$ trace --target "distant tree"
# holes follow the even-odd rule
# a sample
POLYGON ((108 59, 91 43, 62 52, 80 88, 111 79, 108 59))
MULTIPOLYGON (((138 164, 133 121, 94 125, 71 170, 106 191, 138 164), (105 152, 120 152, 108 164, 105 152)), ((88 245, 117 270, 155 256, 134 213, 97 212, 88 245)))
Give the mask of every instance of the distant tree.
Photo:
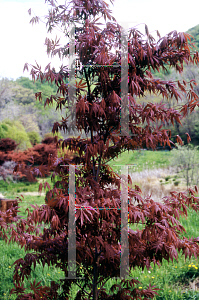
POLYGON ((5 78, 2 78, 0 81, 0 110, 2 110, 5 106, 6 105, 11 101, 12 101, 14 93, 13 94, 12 87, 13 87, 12 83, 9 79, 5 78))
POLYGON ((19 119, 20 121, 23 125, 27 133, 28 132, 35 132, 39 133, 39 127, 37 121, 37 116, 34 112, 33 114, 29 113, 25 113, 22 115, 21 113, 19 119))
MULTIPOLYGON (((46 203, 39 207, 35 207, 33 212, 28 212, 28 217, 15 224, 16 230, 10 227, 10 241, 16 241, 30 253, 15 262, 14 279, 15 286, 12 290, 20 300, 31 299, 69 299, 72 282, 79 287, 75 300, 128 299, 154 299, 158 289, 150 285, 144 289, 139 289, 140 282, 136 279, 127 277, 129 273, 128 267, 122 270, 126 275, 106 292, 104 285, 111 277, 120 276, 120 255, 123 259, 125 254, 129 254, 129 266, 133 269, 137 267, 150 269, 151 262, 160 265, 164 259, 168 261, 178 258, 178 251, 190 259, 192 255, 199 256, 199 238, 188 239, 180 235, 184 230, 178 220, 180 215, 187 215, 187 205, 198 211, 199 201, 193 190, 189 189, 188 194, 173 192, 171 196, 163 199, 163 203, 154 202, 151 198, 143 199, 138 186, 133 189, 130 175, 122 180, 106 163, 126 150, 133 150, 143 147, 156 149, 158 143, 171 146, 170 132, 156 125, 160 121, 166 124, 170 121, 180 123, 182 116, 187 114, 187 107, 191 112, 199 103, 198 98, 190 82, 186 83, 153 79, 151 69, 156 70, 165 69, 164 65, 172 66, 179 72, 183 71, 183 61, 199 63, 199 54, 191 55, 188 45, 188 36, 183 33, 172 32, 155 43, 147 27, 145 36, 133 27, 128 31, 128 73, 121 78, 121 66, 113 68, 112 63, 122 64, 122 52, 111 53, 112 48, 118 49, 121 45, 122 28, 111 15, 108 4, 101 0, 79 0, 70 2, 71 5, 57 5, 52 1, 48 1, 52 7, 47 18, 47 26, 50 31, 57 25, 68 32, 67 24, 74 21, 76 25, 76 51, 83 66, 78 75, 82 80, 76 84, 76 123, 68 121, 68 115, 53 126, 53 133, 74 128, 85 133, 88 138, 68 138, 56 144, 78 153, 72 158, 49 157, 48 164, 54 171, 51 178, 58 176, 52 189, 48 183, 43 184, 50 190, 46 193, 46 203), (41 285, 35 280, 30 285, 29 294, 23 284, 25 276, 29 279, 33 269, 38 263, 52 265, 63 270, 66 277, 57 282, 52 281, 50 287, 41 285), (148 91, 159 94, 164 98, 174 97, 179 100, 187 85, 186 91, 189 101, 180 108, 180 112, 176 109, 167 107, 161 103, 148 103, 144 106, 137 103, 134 97, 143 95, 148 91), (69 260, 67 253, 69 249, 76 254, 77 278, 69 279, 69 260), (69 186, 69 165, 81 165, 76 172, 76 188, 74 197, 69 186), (127 84, 129 99, 129 115, 121 105, 120 84, 127 84), (130 128, 130 133, 120 137, 120 109, 130 128), (75 218, 77 240, 72 243, 69 236, 75 218), (97 28, 97 22, 100 15, 109 20, 103 29, 97 28), (129 249, 120 248, 120 235, 126 236, 129 243, 129 249), (129 195, 125 201, 121 200, 120 183, 124 186, 129 195), (130 224, 143 223, 142 229, 134 231, 128 228, 128 220, 130 224), (123 212, 118 210, 128 204, 129 215, 126 220, 123 212), (96 87, 91 91, 92 78, 98 77, 96 87), (70 207, 76 201, 77 213, 70 207), (115 184, 116 188, 108 188, 107 184, 115 184), (38 226, 42 224, 46 226, 41 232, 38 226), (85 96, 81 95, 81 90, 85 91, 85 96), (84 72, 85 80, 81 77, 84 72), (92 63, 92 67, 86 66, 92 63)), ((67 105, 70 89, 64 79, 69 76, 69 68, 62 67, 57 74, 48 64, 43 73, 38 65, 32 68, 31 73, 34 79, 55 82, 62 97, 54 94, 44 99, 45 106, 55 101, 58 110, 67 105)), ((66 56, 69 48, 68 44, 60 48, 59 41, 52 41, 46 40, 48 53, 66 56)), ((4 232, 0 234, 5 240, 8 236, 9 228, 1 224, 4 232)), ((35 96, 42 101, 42 93, 38 92, 35 96)), ((39 18, 33 17, 32 23, 37 22, 39 18)), ((176 140, 182 144, 181 138, 177 135, 176 140)), ((45 171, 40 167, 38 173, 45 171)))
POLYGON ((192 36, 191 38, 191 42, 195 45, 197 52, 199 49, 199 24, 195 26, 189 29, 189 30, 186 32, 192 36))
POLYGON ((39 90, 45 94, 50 95, 57 92, 57 88, 55 83, 51 83, 46 81, 41 82, 37 81, 35 82, 27 77, 18 77, 20 78, 16 79, 16 84, 19 85, 24 88, 32 90, 34 94, 35 93, 39 91, 39 90))
POLYGON ((17 102, 17 104, 27 104, 34 103, 35 101, 35 96, 32 90, 28 88, 25 88, 19 85, 15 85, 12 89, 14 96, 15 102, 17 102))
POLYGON ((178 144, 177 149, 172 149, 173 156, 172 161, 172 165, 177 167, 177 170, 180 170, 182 173, 182 177, 186 180, 187 188, 194 185, 198 185, 199 181, 199 171, 198 154, 198 150, 199 146, 195 147, 193 145, 189 144, 190 145, 180 146, 178 144))
POLYGON ((17 120, 18 120, 21 115, 23 112, 23 106, 16 104, 13 99, 12 101, 5 105, 5 107, 1 110, 0 111, 0 120, 1 122, 7 119, 12 120, 10 121, 17 120))

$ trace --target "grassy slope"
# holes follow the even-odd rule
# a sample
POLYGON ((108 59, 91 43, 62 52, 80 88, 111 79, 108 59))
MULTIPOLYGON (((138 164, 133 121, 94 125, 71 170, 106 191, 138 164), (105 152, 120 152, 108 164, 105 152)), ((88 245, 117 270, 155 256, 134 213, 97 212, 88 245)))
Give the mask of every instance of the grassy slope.
POLYGON ((189 29, 186 33, 187 33, 193 36, 193 38, 191 38, 191 42, 194 42, 196 47, 194 50, 197 51, 199 50, 199 24, 189 29))
POLYGON ((151 151, 141 150, 139 151, 126 151, 116 158, 108 163, 113 170, 113 171, 117 172, 120 168, 113 165, 122 165, 133 164, 132 168, 136 170, 136 171, 140 171, 146 168, 147 167, 150 169, 169 166, 171 157, 172 157, 172 153, 169 151, 163 151, 165 152, 157 151, 151 151))

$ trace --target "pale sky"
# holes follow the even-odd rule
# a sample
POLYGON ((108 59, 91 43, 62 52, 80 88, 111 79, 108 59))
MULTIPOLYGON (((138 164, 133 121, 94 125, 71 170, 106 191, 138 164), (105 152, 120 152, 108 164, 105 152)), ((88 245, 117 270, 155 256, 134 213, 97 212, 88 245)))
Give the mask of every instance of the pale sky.
MULTIPOLYGON (((33 15, 29 17, 28 9, 31 8, 35 15, 42 16, 47 13, 48 7, 44 0, 0 0, 0 36, 1 40, 0 55, 0 77, 5 77, 15 79, 21 76, 29 77, 29 74, 26 70, 23 74, 23 65, 27 62, 34 65, 35 61, 44 68, 51 61, 51 65, 56 67, 62 64, 58 57, 53 59, 46 54, 46 48, 44 44, 47 33, 45 25, 43 23, 32 25, 29 22, 33 15)), ((190 0, 186 6, 182 0, 169 0, 165 1, 149 0, 115 0, 113 5, 107 0, 105 1, 110 4, 113 15, 122 26, 124 22, 128 22, 128 28, 141 23, 146 23, 153 36, 156 37, 156 33, 152 30, 158 30, 162 37, 173 30, 183 32, 199 24, 198 10, 199 6, 199 0, 190 0)), ((136 26, 140 31, 144 31, 144 24, 136 26)), ((58 4, 64 4, 66 0, 59 0, 58 4)))

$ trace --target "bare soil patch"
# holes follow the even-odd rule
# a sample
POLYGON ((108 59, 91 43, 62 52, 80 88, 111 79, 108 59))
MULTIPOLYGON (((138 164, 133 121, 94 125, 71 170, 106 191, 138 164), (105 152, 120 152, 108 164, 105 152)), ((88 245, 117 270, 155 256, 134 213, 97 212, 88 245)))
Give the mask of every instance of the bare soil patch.
POLYGON ((45 196, 45 194, 43 191, 42 193, 36 192, 21 192, 23 193, 18 193, 24 195, 37 196, 45 196))

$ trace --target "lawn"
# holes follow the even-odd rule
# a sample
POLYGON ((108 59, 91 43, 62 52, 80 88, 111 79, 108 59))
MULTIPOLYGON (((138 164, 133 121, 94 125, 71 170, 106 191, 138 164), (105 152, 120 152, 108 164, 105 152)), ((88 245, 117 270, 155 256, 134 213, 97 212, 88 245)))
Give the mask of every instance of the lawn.
POLYGON ((172 152, 173 151, 154 151, 141 150, 137 151, 126 151, 119 156, 119 157, 112 160, 108 163, 113 169, 113 171, 117 172, 121 169, 119 165, 131 165, 132 163, 132 167, 129 167, 129 172, 131 172, 131 170, 136 171, 141 171, 147 168, 150 169, 162 168, 167 167, 171 164, 172 152))
MULTIPOLYGON (((180 253, 178 261, 168 263, 164 261, 161 267, 155 266, 151 271, 143 270, 136 268, 132 273, 132 277, 138 278, 142 284, 138 289, 144 289, 150 283, 161 289, 159 292, 160 296, 156 297, 155 300, 166 299, 199 299, 198 292, 191 289, 191 285, 197 289, 197 285, 194 281, 199 275, 199 270, 198 259, 193 258, 185 260, 180 253)), ((131 151, 123 153, 119 158, 112 161, 108 164, 116 171, 120 169, 113 164, 138 164, 134 167, 136 172, 141 171, 147 168, 152 169, 163 167, 167 167, 171 164, 172 152, 160 151, 131 151)), ((0 240, 0 288, 0 299, 16 299, 15 295, 9 295, 10 289, 14 287, 12 278, 14 267, 11 265, 18 259, 25 256, 25 251, 15 244, 7 244, 2 240, 0 240)), ((20 216, 24 217, 26 208, 30 208, 30 204, 36 204, 40 205, 44 204, 44 195, 39 195, 38 192, 39 183, 11 183, 10 185, 0 180, 0 192, 7 198, 14 198, 23 194, 24 198, 20 204, 21 208, 20 216), (34 193, 34 196, 25 193, 34 193)), ((32 274, 31 282, 41 280, 41 285, 50 285, 51 280, 58 280, 64 276, 63 272, 58 269, 45 267, 44 270, 41 265, 37 265, 35 270, 32 274)), ((195 237, 199 236, 199 230, 197 225, 199 222, 199 215, 189 208, 187 219, 180 218, 181 223, 187 232, 184 236, 191 237, 195 237)), ((73 300, 78 289, 74 283, 70 299, 73 300)), ((117 281, 113 279, 104 284, 107 290, 117 281)), ((136 230, 136 224, 129 227, 136 230)), ((29 285, 26 279, 25 287, 29 285)), ((52 185, 49 177, 47 181, 52 185)))

